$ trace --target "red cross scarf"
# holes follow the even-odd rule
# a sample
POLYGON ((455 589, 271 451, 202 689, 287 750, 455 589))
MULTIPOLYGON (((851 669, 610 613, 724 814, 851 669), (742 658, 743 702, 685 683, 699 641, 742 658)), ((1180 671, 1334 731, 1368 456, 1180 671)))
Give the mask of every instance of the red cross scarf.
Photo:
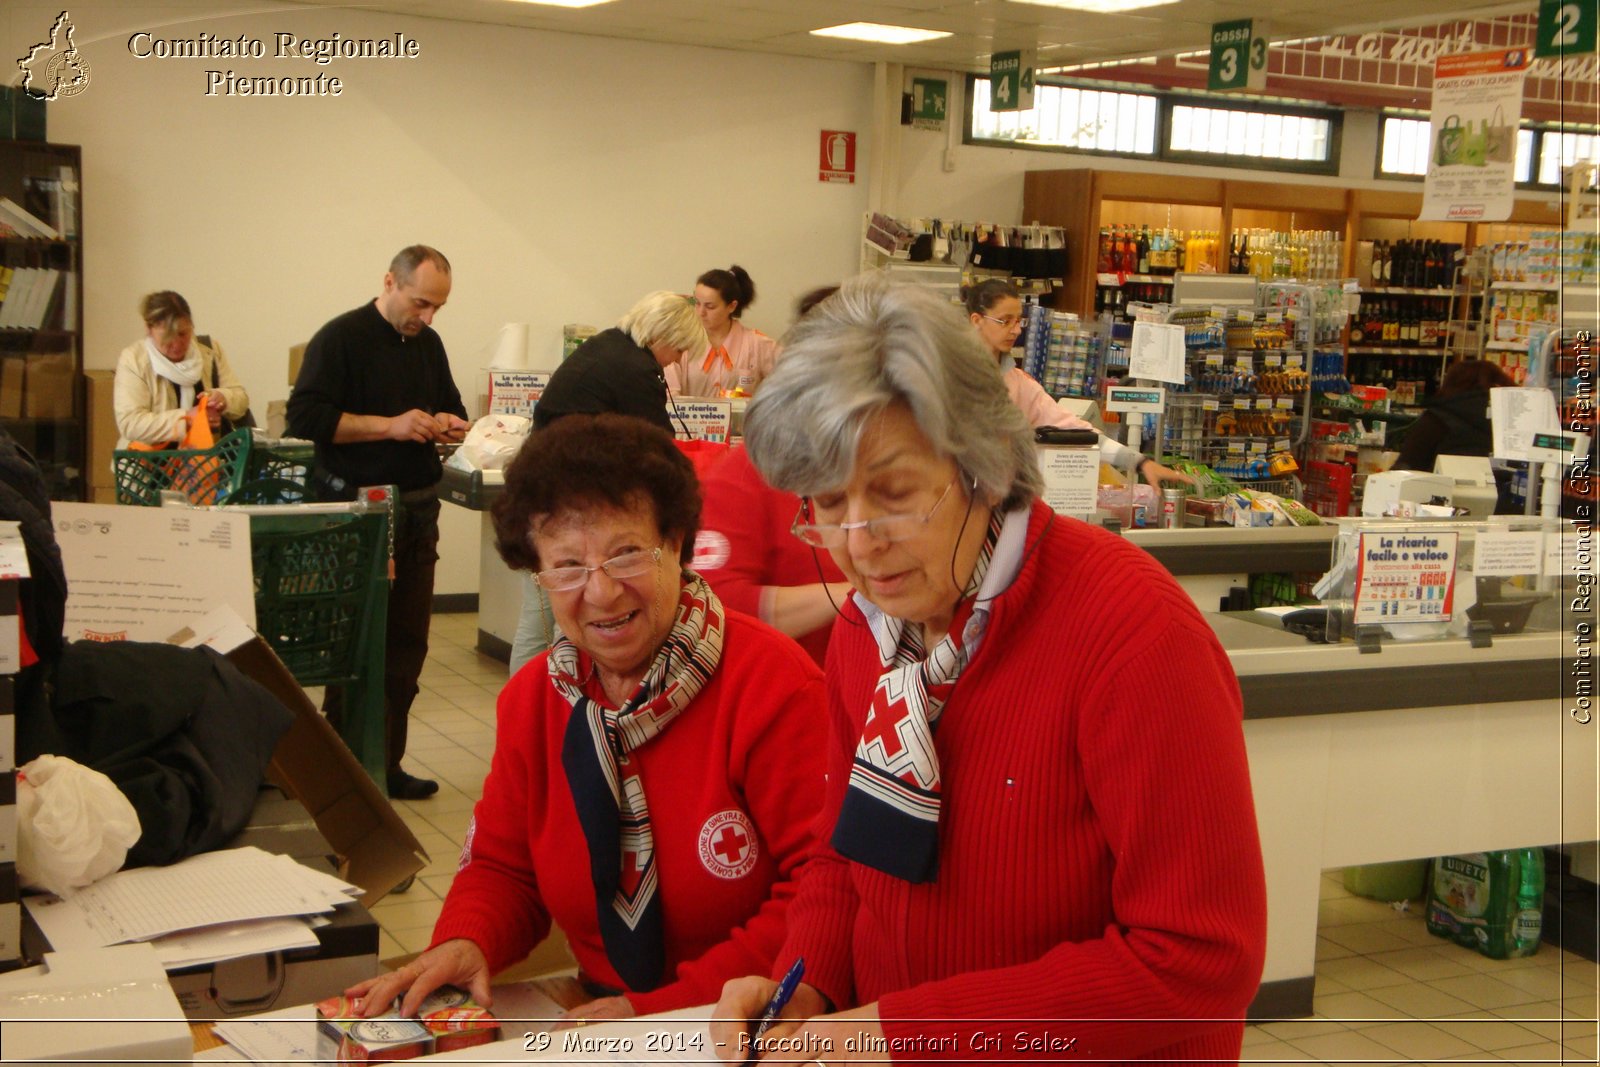
POLYGON ((588 697, 583 690, 584 667, 577 646, 564 636, 551 647, 547 665, 552 684, 572 706, 563 744, 562 762, 587 843, 601 933, 608 958, 630 991, 645 992, 659 986, 664 969, 664 941, 651 822, 640 776, 630 768, 629 754, 659 735, 695 698, 716 670, 722 651, 724 616, 721 603, 704 579, 689 571, 680 595, 676 620, 638 689, 621 710, 613 710, 588 697))
MULTIPOLYGON (((887 615, 882 618, 887 632, 879 636, 883 670, 875 688, 856 751, 848 786, 832 836, 832 848, 847 858, 916 884, 933 880, 937 873, 940 774, 933 734, 943 707, 968 659, 961 638, 977 599, 971 594, 959 604, 947 633, 925 656, 921 628, 887 615)), ((970 594, 982 587, 1005 517, 995 510, 967 588, 970 594)))

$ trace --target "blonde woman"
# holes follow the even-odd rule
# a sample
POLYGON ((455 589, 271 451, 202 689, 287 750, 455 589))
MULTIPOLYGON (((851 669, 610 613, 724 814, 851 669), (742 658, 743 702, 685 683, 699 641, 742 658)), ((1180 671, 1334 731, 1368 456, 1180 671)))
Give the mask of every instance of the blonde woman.
POLYGON ((691 301, 683 295, 659 290, 640 299, 613 328, 602 331, 586 341, 561 363, 541 396, 534 413, 536 430, 565 415, 612 412, 640 417, 671 433, 673 429, 667 410, 668 396, 664 369, 680 360, 686 351, 703 351, 707 346, 706 332, 691 301))
POLYGON ((241 420, 248 410, 249 397, 231 369, 220 346, 196 341, 191 309, 184 297, 174 291, 160 291, 144 296, 139 308, 148 336, 126 347, 120 354, 114 380, 114 415, 119 434, 118 449, 127 449, 132 441, 152 445, 175 444, 185 436, 197 396, 205 394, 205 413, 214 431, 226 432, 225 420, 241 420))

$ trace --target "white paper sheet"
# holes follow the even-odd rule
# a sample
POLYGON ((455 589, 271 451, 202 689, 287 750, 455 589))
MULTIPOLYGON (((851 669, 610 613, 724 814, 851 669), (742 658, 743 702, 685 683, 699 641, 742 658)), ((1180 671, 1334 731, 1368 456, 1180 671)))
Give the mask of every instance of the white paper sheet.
POLYGON ((124 870, 108 876, 63 901, 49 896, 29 898, 25 903, 54 948, 83 947, 87 938, 102 946, 147 939, 177 931, 251 919, 318 914, 333 911, 334 904, 322 883, 296 878, 296 872, 314 873, 286 858, 274 856, 258 849, 248 848, 200 854, 167 867, 124 870))
POLYGON ((179 508, 138 507, 61 502, 53 505, 53 516, 69 587, 65 632, 68 639, 164 641, 178 622, 200 616, 225 603, 253 628, 255 619, 248 516, 238 514, 179 508))
POLYGON ((26 555, 26 547, 20 531, 20 523, 13 521, 0 522, 0 580, 25 578, 31 576, 26 555))
POLYGON ((1527 451, 1534 433, 1540 431, 1553 432, 1561 429, 1554 396, 1549 389, 1520 387, 1498 387, 1490 390, 1490 410, 1493 454, 1495 458, 1514 460, 1528 460, 1527 451))
POLYGON ((1184 328, 1177 324, 1134 322, 1130 346, 1129 378, 1153 380, 1177 384, 1184 383, 1184 365, 1185 351, 1184 328))

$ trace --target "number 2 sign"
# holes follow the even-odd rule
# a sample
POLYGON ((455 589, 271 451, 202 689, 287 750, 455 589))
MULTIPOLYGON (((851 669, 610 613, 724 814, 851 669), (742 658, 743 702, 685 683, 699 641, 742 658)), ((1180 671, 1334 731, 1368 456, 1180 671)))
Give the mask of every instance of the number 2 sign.
POLYGON ((1539 57, 1554 57, 1595 52, 1597 43, 1597 25, 1600 21, 1600 0, 1541 0, 1537 27, 1535 55, 1539 57))

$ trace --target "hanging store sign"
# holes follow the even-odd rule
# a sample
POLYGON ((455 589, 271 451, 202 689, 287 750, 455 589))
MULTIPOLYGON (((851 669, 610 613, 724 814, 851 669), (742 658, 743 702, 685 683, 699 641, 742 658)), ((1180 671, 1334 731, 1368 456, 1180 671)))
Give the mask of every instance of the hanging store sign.
POLYGON ((1429 155, 1420 220, 1495 221, 1509 219, 1513 204, 1517 131, 1529 53, 1524 47, 1442 56, 1435 61, 1429 155))
POLYGON ((1208 89, 1215 91, 1245 90, 1260 91, 1265 90, 1268 70, 1268 45, 1265 26, 1249 19, 1216 23, 1212 27, 1210 61, 1208 71, 1208 89))
POLYGON ((1597 48, 1597 25, 1600 21, 1600 0, 1540 0, 1536 36, 1535 55, 1539 57, 1563 57, 1569 54, 1595 52, 1597 48))
POLYGON ((911 97, 911 124, 914 128, 932 130, 944 130, 947 114, 948 80, 918 77, 913 79, 911 97))
POLYGON ((823 130, 820 135, 819 182, 855 183, 856 174, 856 133, 852 131, 823 130))
POLYGON ((995 112, 1033 109, 1034 104, 1036 65, 1034 52, 1009 51, 992 54, 991 59, 990 82, 990 109, 995 112))

